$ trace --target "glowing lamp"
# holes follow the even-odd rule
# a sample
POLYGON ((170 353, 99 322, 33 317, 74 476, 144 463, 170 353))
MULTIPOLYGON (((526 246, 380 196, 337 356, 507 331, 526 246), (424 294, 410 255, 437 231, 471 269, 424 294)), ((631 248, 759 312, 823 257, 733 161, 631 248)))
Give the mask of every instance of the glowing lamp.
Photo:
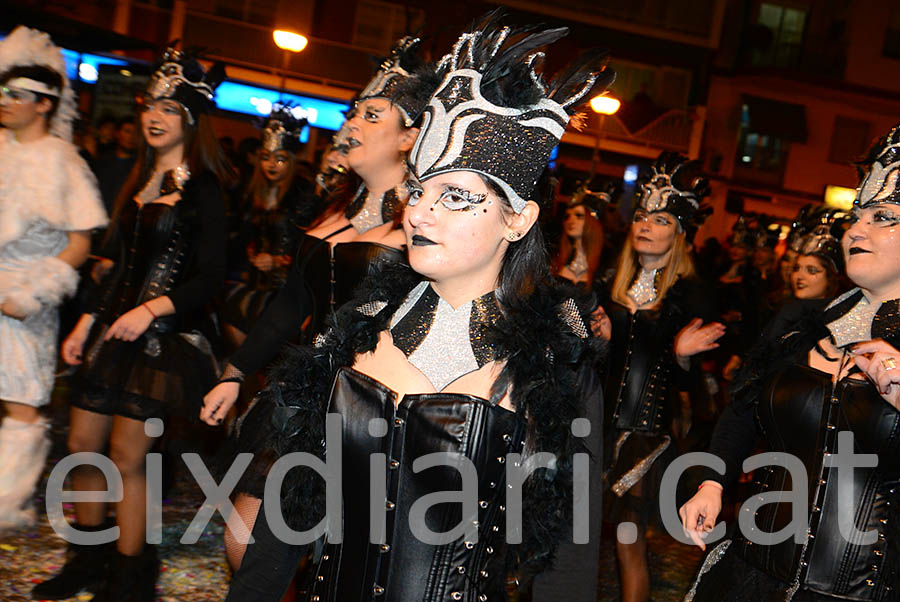
POLYGON ((594 112, 605 115, 611 115, 617 112, 621 105, 620 101, 614 97, 601 95, 591 99, 590 104, 591 107, 594 112))
POLYGON ((282 30, 277 30, 273 32, 273 38, 276 45, 281 49, 293 52, 300 52, 308 45, 308 39, 304 36, 294 32, 282 30))

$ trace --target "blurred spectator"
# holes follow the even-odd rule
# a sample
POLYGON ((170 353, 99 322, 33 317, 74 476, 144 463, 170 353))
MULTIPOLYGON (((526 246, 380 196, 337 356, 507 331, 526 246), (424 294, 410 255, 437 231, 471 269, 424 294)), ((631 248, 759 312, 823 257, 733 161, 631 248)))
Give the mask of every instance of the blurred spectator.
POLYGON ((234 162, 235 158, 235 146, 234 139, 230 136, 224 136, 219 139, 220 145, 230 161, 234 162))
POLYGON ((138 140, 137 129, 133 117, 129 116, 121 119, 115 124, 114 137, 114 147, 105 153, 98 156, 93 165, 103 201, 107 211, 111 214, 115 199, 125 182, 135 162, 138 140))

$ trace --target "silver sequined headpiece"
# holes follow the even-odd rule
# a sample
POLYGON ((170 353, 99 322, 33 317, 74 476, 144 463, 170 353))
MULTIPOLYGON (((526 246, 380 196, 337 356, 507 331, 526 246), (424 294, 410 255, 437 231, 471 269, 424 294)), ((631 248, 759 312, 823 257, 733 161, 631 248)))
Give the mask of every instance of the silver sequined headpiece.
POLYGON ((275 104, 262 129, 261 148, 271 153, 281 150, 286 150, 290 152, 296 152, 301 148, 300 136, 307 121, 306 119, 298 119, 294 116, 291 105, 281 104, 275 104))
POLYGON ((869 156, 874 158, 870 159, 865 166, 868 170, 858 188, 854 206, 860 208, 865 208, 873 204, 886 203, 900 204, 900 126, 895 126, 870 152, 869 156))
POLYGON ((419 180, 458 170, 471 171, 487 177, 505 193, 513 209, 518 213, 524 208, 564 131, 574 110, 614 81, 615 73, 606 67, 607 57, 605 51, 593 50, 577 62, 578 68, 567 70, 548 85, 535 70, 545 55, 537 49, 556 41, 569 33, 566 28, 539 30, 532 28, 514 28, 499 25, 500 12, 494 11, 475 32, 464 33, 437 67, 444 79, 425 110, 420 135, 409 157, 419 180))
POLYGON ((411 127, 424 108, 424 104, 421 98, 417 100, 416 95, 406 94, 402 89, 402 85, 410 75, 412 71, 420 67, 422 62, 418 55, 418 46, 420 39, 416 37, 406 36, 395 43, 388 56, 380 64, 376 73, 357 98, 357 102, 371 98, 384 98, 390 101, 400 112, 403 117, 406 127, 411 127))
POLYGON ((215 105, 214 100, 215 90, 225 77, 224 65, 217 63, 206 73, 193 55, 169 47, 164 53, 149 82, 146 95, 150 100, 169 99, 177 102, 185 108, 190 123, 194 123, 196 115, 208 112, 215 105))
POLYGON ((639 202, 639 207, 650 213, 657 212, 667 212, 675 217, 681 229, 691 236, 711 212, 709 208, 701 205, 702 201, 710 192, 708 180, 700 174, 700 163, 673 152, 663 152, 652 166, 650 178, 642 184, 642 195, 639 202))

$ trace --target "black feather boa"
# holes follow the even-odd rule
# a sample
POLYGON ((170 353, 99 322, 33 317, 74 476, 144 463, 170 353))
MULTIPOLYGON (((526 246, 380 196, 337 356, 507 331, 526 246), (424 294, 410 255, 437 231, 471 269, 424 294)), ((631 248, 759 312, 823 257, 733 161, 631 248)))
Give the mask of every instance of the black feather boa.
MULTIPOLYGON (((507 568, 527 577, 541 572, 552 563, 556 547, 572 519, 572 454, 585 451, 583 442, 570 434, 571 420, 584 415, 585 392, 578 390, 578 374, 580 369, 593 369, 606 349, 598 339, 587 340, 577 337, 561 318, 560 308, 569 296, 560 287, 538 287, 529 297, 503 309, 503 315, 488 333, 497 359, 507 362, 493 388, 499 392, 511 384, 511 397, 517 412, 527 420, 526 452, 552 452, 559 458, 556 471, 537 470, 523 486, 523 544, 508 547, 507 568)), ((380 332, 388 328, 390 319, 411 289, 422 279, 406 265, 384 264, 360 286, 356 300, 345 305, 332 316, 317 347, 291 347, 269 373, 269 386, 262 391, 240 427, 236 452, 252 452, 255 458, 237 489, 260 497, 268 468, 276 459, 292 452, 307 452, 324 458, 325 415, 335 374, 339 368, 353 365, 357 354, 375 350, 380 332), (387 303, 383 309, 371 317, 357 311, 361 304, 375 302, 387 303)), ((289 527, 305 531, 317 524, 324 514, 325 482, 312 470, 296 468, 287 473, 282 490, 282 510, 289 527)))

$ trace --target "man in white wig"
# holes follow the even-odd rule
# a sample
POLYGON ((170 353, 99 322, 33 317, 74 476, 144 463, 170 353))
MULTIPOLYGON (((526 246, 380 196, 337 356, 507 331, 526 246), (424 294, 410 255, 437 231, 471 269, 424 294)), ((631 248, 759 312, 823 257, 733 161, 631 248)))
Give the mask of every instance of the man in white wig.
POLYGON ((75 96, 66 77, 64 59, 47 34, 20 26, 0 43, 0 166, 0 403, 4 407, 0 430, 0 529, 32 524, 36 518, 31 500, 50 446, 46 423, 38 408, 49 403, 57 357, 58 307, 64 297, 74 293, 78 280, 77 267, 87 259, 90 245, 89 230, 104 226, 108 221, 90 170, 70 141, 73 120, 76 115, 75 96))

